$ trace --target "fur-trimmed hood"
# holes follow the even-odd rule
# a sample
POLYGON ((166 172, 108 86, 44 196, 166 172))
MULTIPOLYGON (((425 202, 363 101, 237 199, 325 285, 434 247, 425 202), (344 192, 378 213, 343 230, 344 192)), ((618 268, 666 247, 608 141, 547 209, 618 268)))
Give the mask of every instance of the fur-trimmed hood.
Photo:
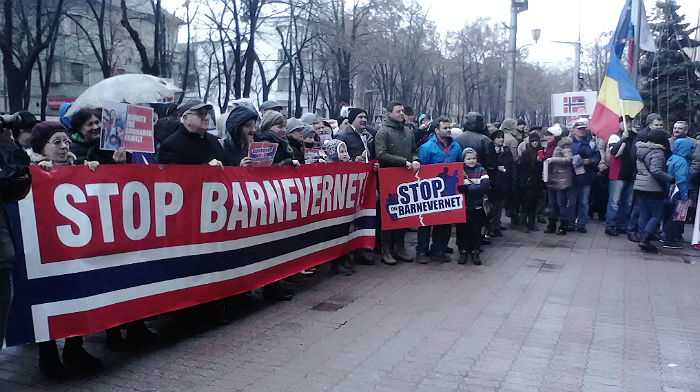
POLYGON ((636 148, 636 158, 644 161, 644 157, 652 151, 655 150, 659 150, 663 153, 665 147, 661 144, 650 142, 639 141, 635 144, 636 148))
MULTIPOLYGON (((51 160, 44 155, 34 152, 31 148, 26 151, 30 158, 31 164, 37 164, 42 161, 46 161, 51 160)), ((76 155, 69 151, 68 154, 68 161, 61 165, 73 165, 76 159, 76 155)))

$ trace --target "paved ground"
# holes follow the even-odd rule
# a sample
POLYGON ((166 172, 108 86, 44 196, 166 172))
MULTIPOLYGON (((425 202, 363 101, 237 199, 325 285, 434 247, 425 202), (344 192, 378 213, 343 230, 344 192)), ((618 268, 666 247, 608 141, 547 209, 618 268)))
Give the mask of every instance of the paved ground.
POLYGON ((201 326, 201 332, 189 337, 178 337, 173 321, 162 318, 150 324, 163 334, 163 343, 156 348, 136 353, 115 353, 104 350, 103 335, 90 336, 85 346, 104 361, 104 369, 96 374, 59 382, 43 379, 38 373, 36 347, 28 346, 6 349, 0 355, 0 391, 42 390, 47 391, 75 390, 254 391, 688 391, 700 391, 700 265, 692 250, 662 252, 658 255, 640 254, 636 245, 621 238, 607 238, 598 224, 591 224, 587 235, 573 233, 563 237, 509 231, 483 252, 484 266, 448 264, 360 266, 352 277, 331 276, 326 270, 299 288, 293 301, 268 306, 253 299, 253 310, 227 326, 201 326))

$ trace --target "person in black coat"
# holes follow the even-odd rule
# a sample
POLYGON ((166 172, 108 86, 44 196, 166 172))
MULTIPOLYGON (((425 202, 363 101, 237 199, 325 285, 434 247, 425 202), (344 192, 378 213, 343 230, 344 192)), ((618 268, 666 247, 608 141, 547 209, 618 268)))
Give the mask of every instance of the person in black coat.
POLYGON ((305 164, 305 150, 303 133, 306 128, 310 128, 314 133, 313 126, 296 121, 296 119, 292 119, 287 123, 286 130, 286 138, 292 151, 292 160, 300 163, 301 164, 305 164))
MULTIPOLYGON (((253 164, 249 155, 249 146, 253 142, 255 133, 255 122, 258 117, 258 113, 242 104, 233 109, 230 113, 226 121, 225 126, 227 137, 224 142, 225 162, 225 166, 232 166, 249 167, 253 164)), ((265 299, 276 301, 284 301, 291 300, 293 296, 292 290, 284 289, 277 280, 263 287, 263 295, 265 299)), ((274 110, 268 110, 262 117, 268 121, 262 121, 269 130, 271 119, 281 117, 284 122, 284 116, 274 110)), ((217 301, 217 304, 223 307, 222 313, 226 313, 226 308, 234 305, 235 301, 230 297, 217 301)), ((283 129, 285 124, 278 121, 276 123, 280 124, 283 129)))
MULTIPOLYGON (((294 159, 294 152, 286 137, 287 119, 281 113, 274 111, 268 111, 262 117, 260 126, 254 137, 255 142, 262 142, 277 143, 278 145, 273 161, 273 165, 290 165, 294 164, 296 166, 300 165, 300 161, 294 159)), ((289 121, 293 120, 300 123, 298 119, 290 119, 289 121)))
POLYGON ((504 145, 504 131, 498 130, 492 133, 491 137, 494 143, 494 147, 496 156, 496 169, 491 177, 491 182, 488 196, 492 206, 488 224, 489 234, 490 237, 501 237, 501 217, 506 201, 511 199, 514 186, 515 176, 513 155, 508 147, 504 145))
POLYGON ((479 163, 486 169, 489 174, 492 174, 496 167, 495 149, 492 141, 489 136, 482 114, 477 112, 468 112, 463 127, 464 132, 457 136, 455 139, 460 145, 463 150, 469 147, 473 149, 477 152, 479 163))
POLYGON ((248 167, 252 165, 252 161, 249 155, 249 148, 255 133, 255 122, 258 118, 257 112, 243 105, 236 107, 230 112, 226 121, 226 132, 227 136, 223 143, 223 148, 225 155, 225 160, 224 164, 228 166, 239 166, 248 167))
POLYGON ((361 156, 362 161, 375 159, 375 140, 376 130, 367 128, 367 114, 365 110, 361 108, 350 108, 348 114, 348 120, 350 124, 336 135, 336 138, 342 141, 346 144, 351 160, 354 161, 361 156))
POLYGON ((194 103, 184 108, 181 118, 181 122, 176 129, 160 146, 157 158, 159 163, 168 164, 182 164, 197 165, 206 164, 222 166, 226 158, 222 147, 216 136, 208 133, 209 115, 212 106, 204 103, 194 103))
POLYGON ((517 170, 517 192, 520 202, 524 220, 525 232, 537 231, 536 222, 536 215, 537 203, 542 195, 544 187, 542 176, 544 152, 540 144, 540 138, 538 134, 534 132, 529 135, 528 143, 520 159, 517 170))

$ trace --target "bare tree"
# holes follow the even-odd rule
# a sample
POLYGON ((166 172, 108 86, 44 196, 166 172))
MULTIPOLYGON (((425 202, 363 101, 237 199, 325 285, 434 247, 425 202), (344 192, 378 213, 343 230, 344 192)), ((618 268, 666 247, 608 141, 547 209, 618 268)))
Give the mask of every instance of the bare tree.
MULTIPOLYGON (((120 32, 119 25, 113 12, 113 5, 112 0, 104 0, 100 1, 88 0, 83 0, 81 3, 87 6, 90 11, 91 18, 82 18, 78 15, 69 7, 65 10, 65 14, 83 33, 90 46, 104 78, 112 76, 115 65, 116 52, 120 42, 119 33, 120 32)), ((81 5, 79 9, 84 9, 81 5)))
POLYGON ((32 71, 42 52, 49 47, 57 31, 62 13, 64 0, 37 0, 33 2, 26 0, 3 0, 3 19, 4 25, 0 33, 0 51, 3 56, 3 64, 10 111, 17 111, 28 107, 29 103, 32 78, 32 71))
POLYGON ((327 89, 329 93, 327 97, 329 110, 333 115, 337 114, 340 103, 349 103, 351 99, 351 82, 353 67, 353 59, 357 47, 361 46, 367 33, 364 31, 370 15, 376 4, 372 1, 362 4, 358 0, 354 0, 349 14, 346 13, 346 0, 326 0, 328 2, 319 4, 319 28, 321 32, 323 42, 326 43, 326 48, 334 57, 333 67, 335 68, 332 73, 333 77, 327 78, 327 89))
POLYGON ((178 100, 178 104, 182 102, 185 95, 184 93, 187 90, 189 77, 190 68, 191 46, 191 30, 192 22, 196 17, 199 7, 196 8, 192 15, 190 15, 189 5, 190 5, 189 0, 186 0, 184 5, 185 9, 186 24, 187 32, 187 40, 185 54, 185 66, 182 78, 181 89, 183 92, 180 96, 178 100))
POLYGON ((166 37, 166 31, 164 21, 164 12, 161 5, 161 0, 151 0, 152 10, 152 18, 141 16, 141 20, 147 20, 153 23, 154 28, 153 39, 153 51, 150 56, 138 31, 131 25, 128 8, 125 0, 121 0, 121 10, 122 14, 121 23, 129 34, 138 52, 141 62, 141 69, 143 73, 158 76, 169 76, 166 50, 165 45, 166 37))
POLYGON ((611 32, 598 34, 593 43, 583 46, 582 67, 584 89, 597 90, 599 89, 605 76, 609 56, 609 52, 607 48, 608 41, 609 43, 611 32))
POLYGON ((57 34, 54 34, 49 45, 48 49, 43 52, 43 61, 41 54, 37 60, 37 67, 39 78, 41 94, 40 105, 40 117, 43 122, 46 118, 46 111, 48 104, 48 99, 49 89, 53 72, 53 68, 55 64, 55 51, 57 38, 57 34))

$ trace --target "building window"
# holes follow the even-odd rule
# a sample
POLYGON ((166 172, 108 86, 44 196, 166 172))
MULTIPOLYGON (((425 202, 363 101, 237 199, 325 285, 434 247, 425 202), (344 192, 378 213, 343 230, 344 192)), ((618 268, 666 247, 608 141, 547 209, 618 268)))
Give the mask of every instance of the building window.
POLYGON ((289 92, 289 67, 285 66, 281 71, 279 74, 277 81, 277 91, 284 92, 289 92))
POLYGON ((62 71, 63 65, 60 61, 56 61, 53 65, 51 79, 51 83, 54 84, 58 84, 62 82, 62 71))
POLYGON ((84 69, 85 65, 80 63, 70 63, 70 78, 72 84, 77 84, 82 85, 84 82, 84 69))

